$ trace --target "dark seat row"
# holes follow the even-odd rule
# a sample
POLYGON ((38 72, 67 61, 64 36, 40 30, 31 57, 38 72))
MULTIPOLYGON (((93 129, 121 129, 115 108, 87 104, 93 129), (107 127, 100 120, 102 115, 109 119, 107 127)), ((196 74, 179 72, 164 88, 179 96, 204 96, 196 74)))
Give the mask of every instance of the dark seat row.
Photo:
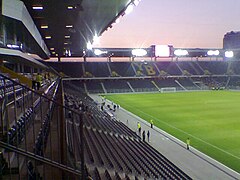
MULTIPOLYGON (((83 113, 83 132, 85 149, 84 153, 87 167, 95 167, 94 171, 91 175, 97 179, 117 179, 133 177, 143 179, 141 178, 150 179, 192 179, 183 172, 166 158, 146 143, 141 140, 137 135, 126 126, 112 117, 106 112, 108 110, 100 110, 96 103, 85 95, 79 96, 70 93, 65 88, 65 102, 68 107, 72 108, 80 113, 83 113), (101 166, 101 172, 97 169, 101 166), (115 172, 115 177, 113 174, 108 172, 115 172)), ((67 116, 69 122, 74 130, 79 128, 79 119, 73 114, 67 116)), ((72 135, 67 138, 75 138, 72 135)), ((69 140, 73 143, 74 143, 74 140, 69 140)), ((75 135, 79 135, 77 132, 75 135)))
POLYGON ((96 160, 90 164, 97 166, 101 166, 109 170, 112 169, 112 170, 125 173, 129 175, 141 176, 142 177, 154 179, 192 179, 184 173, 177 167, 170 162, 170 161, 155 150, 144 142, 137 139, 133 139, 122 136, 111 134, 105 133, 91 129, 85 127, 85 137, 88 145, 90 143, 90 150, 93 156, 96 160), (99 159, 96 158, 100 158, 100 165, 99 163, 99 159))
POLYGON ((17 121, 8 131, 4 138, 5 142, 7 142, 11 144, 11 145, 15 145, 20 144, 24 137, 25 137, 27 128, 28 128, 32 121, 33 113, 33 112, 32 108, 29 108, 17 121))

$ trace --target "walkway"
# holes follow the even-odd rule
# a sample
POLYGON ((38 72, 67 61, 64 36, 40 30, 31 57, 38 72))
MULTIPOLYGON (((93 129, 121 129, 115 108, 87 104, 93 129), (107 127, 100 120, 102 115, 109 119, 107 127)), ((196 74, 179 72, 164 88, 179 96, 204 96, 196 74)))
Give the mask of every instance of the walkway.
MULTIPOLYGON (((206 155, 191 147, 190 151, 186 150, 186 144, 170 135, 160 129, 155 127, 152 129, 150 128, 150 124, 144 120, 122 108, 118 109, 115 114, 115 115, 118 120, 123 122, 130 128, 137 133, 137 122, 141 123, 142 130, 150 131, 150 140, 149 144, 151 145, 160 152, 183 171, 187 174, 194 179, 203 180, 223 180, 240 179, 240 174, 230 169, 229 168, 206 155)), ((90 95, 95 101, 102 102, 101 96, 94 95, 90 95)), ((108 101, 107 103, 112 104, 108 101)))

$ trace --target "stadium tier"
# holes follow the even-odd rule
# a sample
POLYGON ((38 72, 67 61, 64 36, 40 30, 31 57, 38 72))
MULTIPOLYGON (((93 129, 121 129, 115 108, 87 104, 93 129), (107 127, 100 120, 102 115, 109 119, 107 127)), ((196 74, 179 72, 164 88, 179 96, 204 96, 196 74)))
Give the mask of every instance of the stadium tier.
MULTIPOLYGON (((107 112, 109 110, 98 111, 100 109, 94 101, 82 99, 77 96, 72 94, 74 90, 66 88, 65 91, 65 95, 66 105, 74 108, 77 110, 85 108, 86 112, 84 115, 83 130, 83 134, 85 138, 85 147, 89 150, 85 151, 87 172, 94 178, 106 179, 105 176, 109 176, 114 179, 114 175, 119 173, 121 177, 130 177, 136 179, 142 178, 159 179, 191 179, 167 159, 146 143, 142 142, 141 138, 124 124, 113 117, 107 112)), ((74 128, 75 124, 72 122, 80 123, 76 116, 68 116, 69 128, 74 128)), ((69 137, 69 140, 73 145, 75 140, 70 138, 74 135, 69 137)))
POLYGON ((237 82, 239 71, 239 61, 175 61, 173 62, 97 62, 99 63, 93 62, 84 63, 84 62, 75 63, 67 62, 63 63, 61 68, 60 63, 49 63, 49 65, 64 73, 68 77, 72 77, 79 81, 79 84, 86 93, 110 93, 133 92, 158 91, 164 87, 175 87, 179 90, 188 90, 217 89, 221 88, 222 89, 228 88, 228 85, 237 86, 234 82, 237 82), (73 71, 70 71, 76 67, 81 67, 82 71, 78 71, 77 75, 70 76, 73 71))
POLYGON ((57 71, 62 72, 66 75, 70 77, 79 77, 77 78, 86 77, 123 77, 146 76, 152 77, 156 76, 173 75, 171 76, 190 75, 231 75, 240 73, 239 70, 239 61, 176 61, 172 62, 116 62, 112 63, 106 62, 90 62, 86 63, 82 62, 66 62, 60 63, 56 62, 52 62, 46 63, 56 69, 57 71))

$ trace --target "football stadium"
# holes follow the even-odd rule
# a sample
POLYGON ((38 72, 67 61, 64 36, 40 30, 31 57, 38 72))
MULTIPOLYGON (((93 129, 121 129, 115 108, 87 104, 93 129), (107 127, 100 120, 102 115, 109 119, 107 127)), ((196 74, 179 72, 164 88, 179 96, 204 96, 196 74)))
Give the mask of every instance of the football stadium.
POLYGON ((172 45, 153 45, 142 48, 123 47, 119 48, 97 48, 92 46, 99 36, 115 26, 116 22, 138 6, 141 0, 115 0, 107 1, 85 0, 50 0, 46 1, 34 0, 0 0, 0 100, 1 104, 0 127, 0 179, 25 179, 29 180, 52 179, 120 180, 171 179, 201 179, 240 179, 240 110, 240 32, 230 31, 223 35, 223 48, 179 48, 172 45))

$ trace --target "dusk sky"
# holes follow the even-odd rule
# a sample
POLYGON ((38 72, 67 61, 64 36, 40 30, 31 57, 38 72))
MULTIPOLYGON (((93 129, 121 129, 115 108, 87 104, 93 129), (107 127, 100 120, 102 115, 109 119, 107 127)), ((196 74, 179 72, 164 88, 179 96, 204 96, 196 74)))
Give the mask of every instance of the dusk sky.
POLYGON ((119 23, 114 25, 110 30, 104 32, 100 39, 100 43, 93 47, 111 47, 132 48, 149 47, 150 45, 157 44, 161 45, 167 44, 172 45, 177 48, 223 48, 223 37, 226 32, 233 31, 240 31, 240 0, 142 0, 138 6, 129 14, 124 16, 119 23))

